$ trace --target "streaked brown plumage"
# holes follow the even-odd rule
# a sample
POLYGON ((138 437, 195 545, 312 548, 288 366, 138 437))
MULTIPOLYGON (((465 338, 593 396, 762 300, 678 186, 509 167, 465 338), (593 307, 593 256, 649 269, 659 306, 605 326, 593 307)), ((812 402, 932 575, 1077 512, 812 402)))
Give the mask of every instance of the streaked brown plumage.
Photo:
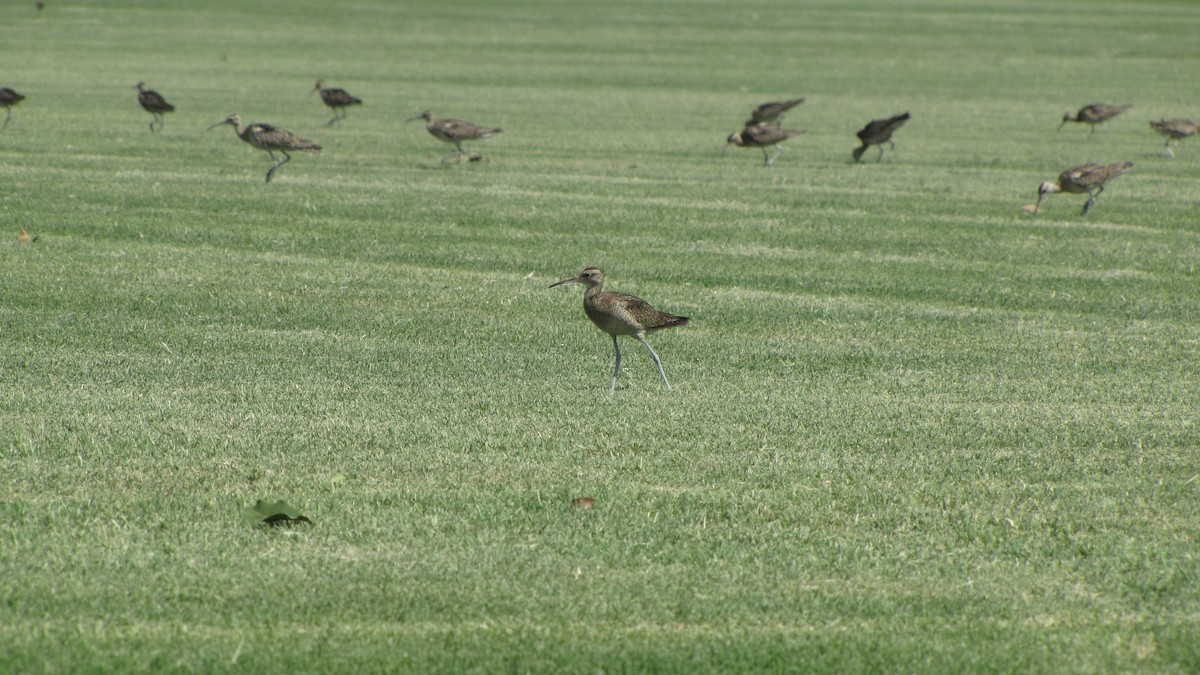
POLYGON ((11 118, 11 108, 25 99, 25 96, 18 93, 9 87, 0 88, 0 105, 6 109, 6 117, 4 123, 0 125, 0 129, 6 128, 11 118))
POLYGON ((332 125, 346 117, 345 107, 361 105, 361 99, 353 96, 343 89, 337 88, 326 88, 323 80, 318 80, 312 92, 319 93, 324 104, 332 109, 335 113, 334 117, 327 122, 326 126, 332 125))
MULTIPOLYGON (((489 138, 493 135, 503 130, 499 128, 482 126, 456 119, 438 119, 432 110, 427 110, 405 121, 411 121, 422 119, 426 120, 426 130, 437 139, 456 145, 459 157, 468 153, 462 145, 463 141, 489 138)), ((449 157, 443 158, 443 163, 449 157)))
POLYGON ((550 288, 569 283, 579 283, 586 286, 583 303, 586 315, 601 330, 612 336, 615 355, 615 363, 610 390, 614 390, 620 370, 621 357, 617 337, 621 335, 632 336, 649 350, 661 376, 663 384, 667 390, 671 389, 658 356, 645 339, 646 333, 677 326, 687 325, 690 318, 664 313, 654 308, 640 298, 626 294, 603 291, 604 273, 597 267, 587 267, 577 276, 556 282, 550 288))
POLYGON ((883 154, 883 144, 887 142, 894 151, 895 145, 891 138, 895 131, 911 118, 911 114, 907 112, 885 119, 879 119, 873 120, 856 133, 862 144, 861 146, 853 150, 852 155, 856 162, 860 162, 863 154, 871 145, 879 145, 879 155, 876 161, 881 161, 883 154))
POLYGON ((1093 134, 1097 125, 1102 125, 1106 121, 1132 108, 1133 104, 1119 105, 1111 105, 1103 103, 1095 103, 1083 107, 1075 114, 1068 112, 1064 114, 1059 130, 1068 122, 1085 123, 1090 125, 1089 137, 1093 134))
POLYGON ((1104 186, 1108 181, 1121 175, 1133 167, 1133 162, 1124 162, 1107 165, 1099 165, 1090 163, 1073 167, 1062 172, 1056 182, 1043 182, 1038 191, 1038 199, 1033 212, 1038 213, 1041 204, 1047 194, 1058 192, 1077 194, 1088 194, 1089 198, 1083 208, 1082 215, 1088 215, 1095 203, 1096 198, 1104 191, 1104 186))
POLYGON ((782 101, 775 101, 761 104, 752 111, 751 119, 746 122, 744 126, 749 126, 760 123, 774 123, 778 127, 787 111, 796 106, 803 103, 806 99, 803 97, 782 101))
POLYGON ((727 139, 726 152, 731 144, 741 147, 762 149, 764 155, 766 168, 771 168, 775 159, 783 152, 783 148, 779 144, 793 137, 806 133, 806 130, 795 130, 783 129, 764 123, 746 125, 742 131, 731 134, 727 139), (769 155, 766 149, 771 146, 775 146, 775 155, 769 155))
POLYGON ((149 127, 152 132, 161 131, 164 121, 163 114, 175 111, 175 107, 169 103, 156 91, 145 88, 145 82, 139 82, 134 86, 138 91, 138 102, 146 111, 152 114, 152 120, 149 127))
POLYGON ((322 149, 321 145, 300 137, 290 131, 265 123, 253 123, 243 126, 240 114, 233 114, 208 128, 210 129, 227 124, 233 127, 238 137, 254 147, 268 152, 275 165, 266 173, 266 182, 270 182, 275 171, 291 159, 288 150, 318 152, 322 149), (275 159, 274 151, 280 151, 284 157, 282 161, 275 159))
POLYGON ((1166 137, 1165 147, 1167 155, 1173 157, 1175 153, 1171 147, 1172 141, 1183 139, 1196 134, 1200 129, 1200 124, 1187 119, 1175 118, 1149 122, 1150 128, 1166 137))

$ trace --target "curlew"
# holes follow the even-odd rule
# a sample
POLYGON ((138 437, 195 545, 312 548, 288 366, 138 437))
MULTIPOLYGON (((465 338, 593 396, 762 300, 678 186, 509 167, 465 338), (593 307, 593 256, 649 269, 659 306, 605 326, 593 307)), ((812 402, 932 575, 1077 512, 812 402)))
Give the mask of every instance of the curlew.
POLYGON ((169 103, 156 91, 145 88, 145 82, 138 82, 134 88, 138 90, 138 101, 142 108, 153 115, 149 128, 153 133, 162 130, 164 121, 163 114, 175 111, 175 107, 169 103))
POLYGON ((1174 157, 1174 152, 1171 147, 1171 142, 1195 135, 1200 129, 1200 124, 1187 119, 1176 118, 1149 122, 1150 128, 1166 137, 1165 147, 1167 156, 1174 157))
MULTIPOLYGON (((422 119, 426 120, 426 130, 436 138, 442 141, 455 144, 459 159, 468 154, 462 145, 463 141, 489 138, 493 135, 502 131, 500 128, 480 126, 469 122, 455 119, 438 119, 432 110, 427 110, 405 121, 407 122, 422 119)), ((445 162, 450 156, 445 156, 442 161, 445 162)))
POLYGON ((645 339, 647 333, 671 327, 687 325, 690 318, 668 314, 655 309, 642 299, 631 295, 603 291, 604 274, 598 267, 586 267, 578 276, 555 282, 550 288, 569 283, 579 283, 586 286, 583 303, 586 315, 600 329, 612 337, 615 355, 615 365, 609 391, 614 390, 620 370, 621 356, 617 337, 621 335, 631 336, 643 344, 650 353, 659 371, 664 387, 670 392, 670 386, 658 356, 645 339))
POLYGON ((782 129, 765 123, 749 124, 741 132, 735 132, 728 137, 724 152, 727 152, 730 144, 741 147, 762 149, 764 155, 766 168, 771 168, 775 159, 783 152, 783 148, 779 144, 793 137, 806 133, 806 130, 794 130, 782 129), (771 146, 775 147, 775 155, 769 155, 766 149, 771 146))
POLYGON ((1094 206, 1096 198, 1104 191, 1105 184, 1112 179, 1123 174, 1133 167, 1133 162, 1122 162, 1103 166, 1090 163, 1074 167, 1063 171, 1056 182, 1043 182, 1038 189, 1038 199, 1033 212, 1039 212, 1041 204, 1047 194, 1061 192, 1076 194, 1088 193, 1089 197, 1081 213, 1086 216, 1094 206))
POLYGON ((6 109, 6 117, 3 124, 0 125, 0 129, 4 129, 8 124, 11 118, 11 111, 12 107, 18 104, 25 99, 25 96, 18 93, 9 87, 4 87, 0 89, 0 105, 6 109))
POLYGON ((208 128, 211 129, 227 124, 233 127, 237 136, 247 143, 258 149, 267 151, 275 165, 266 173, 266 183, 270 182, 274 174, 280 167, 291 159, 288 150, 318 152, 322 149, 321 145, 302 138, 287 130, 264 123, 253 123, 243 126, 240 114, 233 114, 208 128), (275 158, 274 151, 279 151, 285 158, 281 161, 275 158))
POLYGON ((1068 112, 1064 114, 1059 130, 1068 122, 1085 123, 1090 124, 1089 138, 1095 131, 1096 125, 1102 125, 1106 121, 1132 108, 1132 104, 1115 106, 1103 103, 1095 103, 1083 107, 1074 114, 1068 112))
POLYGON ((761 123, 774 123, 776 127, 781 124, 786 112, 805 101, 804 97, 782 101, 775 101, 761 104, 752 111, 751 115, 751 119, 746 122, 744 126, 749 126, 761 123))
POLYGON ((335 114, 324 126, 331 126, 346 117, 345 107, 362 105, 361 99, 353 96, 343 89, 337 88, 326 88, 323 80, 318 80, 311 93, 319 93, 324 104, 332 109, 335 114))
POLYGON ((906 122, 912 116, 908 112, 885 119, 873 120, 862 129, 855 133, 863 145, 853 150, 852 155, 856 162, 861 162, 862 154, 872 145, 877 145, 879 149, 879 155, 876 161, 881 161, 884 152, 882 144, 887 143, 894 151, 895 145, 891 138, 894 132, 906 122))

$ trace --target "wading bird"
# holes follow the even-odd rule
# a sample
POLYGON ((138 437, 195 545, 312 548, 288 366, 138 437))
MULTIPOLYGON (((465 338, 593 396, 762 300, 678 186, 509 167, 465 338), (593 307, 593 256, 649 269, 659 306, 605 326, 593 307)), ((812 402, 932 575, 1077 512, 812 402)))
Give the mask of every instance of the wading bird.
POLYGON ((1121 105, 1117 106, 1103 103, 1095 103, 1083 107, 1075 114, 1068 112, 1064 114, 1059 130, 1068 122, 1085 123, 1090 124, 1089 138, 1095 131, 1096 125, 1102 125, 1106 121, 1132 108, 1132 104, 1121 105))
MULTIPOLYGON (((452 143, 456 146, 459 158, 468 154, 462 145, 463 141, 489 138, 503 129, 498 128, 481 126, 465 121, 454 119, 438 119, 432 110, 427 110, 418 115, 410 118, 406 122, 422 119, 426 120, 426 128, 429 133, 441 141, 452 143)), ((445 162, 450 156, 447 156, 441 161, 445 162)))
POLYGON ((796 99, 764 103, 755 108, 751 114, 751 119, 746 122, 744 126, 749 126, 760 123, 774 123, 777 127, 781 124, 786 112, 805 101, 804 96, 796 99))
POLYGON ((1171 143, 1196 134, 1200 129, 1200 125, 1188 119, 1175 118, 1149 122, 1150 128, 1166 137, 1165 147, 1167 156, 1174 157, 1174 152, 1171 147, 1171 143))
POLYGON ((1089 197, 1082 210, 1084 216, 1088 215, 1093 207, 1096 199, 1103 191, 1106 183, 1133 168, 1133 162, 1122 162, 1103 166, 1090 163, 1074 167, 1063 171, 1056 182, 1043 182, 1038 189, 1038 199, 1034 209, 1034 214, 1040 210, 1040 206, 1048 193, 1062 192, 1076 194, 1088 193, 1089 197))
POLYGON ((258 149, 267 151, 275 165, 266 173, 266 182, 270 182, 275 172, 285 163, 291 160, 288 150, 318 152, 322 149, 321 145, 302 138, 284 129, 263 123, 253 123, 243 126, 240 114, 233 114, 208 128, 211 129, 227 124, 233 127, 237 136, 247 143, 258 149), (274 151, 279 151, 285 158, 281 161, 275 158, 274 151))
POLYGON ((806 130, 794 130, 782 129, 763 122, 746 126, 742 131, 731 134, 727 139, 727 144, 722 154, 727 153, 730 143, 739 147, 762 149, 764 155, 766 168, 771 168, 775 159, 783 152, 782 142, 806 132, 806 130), (768 146, 775 146, 774 155, 768 154, 767 150, 768 146))
POLYGON ((134 88, 138 90, 138 101, 142 108, 153 115, 149 127, 152 132, 156 132, 162 129, 164 121, 163 114, 173 112, 176 108, 155 91, 145 88, 145 82, 138 82, 134 88))
POLYGON ((894 151, 895 145, 891 138, 894 132, 906 122, 912 116, 907 112, 885 119, 873 120, 862 129, 856 133, 862 144, 861 146, 853 150, 852 155, 856 162, 860 162, 863 154, 871 145, 879 145, 879 155, 876 161, 881 161, 883 154, 883 144, 887 142, 894 151))
POLYGON ((3 124, 0 125, 0 129, 6 128, 11 118, 11 111, 12 107, 18 104, 25 99, 25 96, 18 93, 9 87, 0 88, 0 105, 6 109, 6 117, 3 124))
POLYGON ((586 286, 583 303, 586 315, 600 329, 612 337, 615 355, 615 365, 609 391, 614 390, 620 370, 621 358, 618 341, 618 335, 630 335, 643 344, 650 353, 659 371, 664 387, 670 392, 670 386, 658 356, 645 339, 647 333, 671 327, 688 325, 689 318, 668 314, 655 309, 642 299, 631 295, 603 291, 604 274, 598 267, 586 267, 578 276, 555 282, 550 288, 569 283, 579 283, 586 286))
POLYGON ((324 104, 332 109, 335 113, 334 117, 327 122, 325 126, 330 126, 346 117, 345 107, 361 105, 361 99, 353 96, 343 89, 339 88, 326 88, 323 80, 318 80, 311 93, 319 93, 324 104))

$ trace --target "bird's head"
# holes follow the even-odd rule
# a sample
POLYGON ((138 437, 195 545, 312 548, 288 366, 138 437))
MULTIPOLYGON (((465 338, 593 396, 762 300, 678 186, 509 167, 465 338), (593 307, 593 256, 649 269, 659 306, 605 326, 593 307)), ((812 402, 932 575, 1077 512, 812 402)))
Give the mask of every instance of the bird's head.
POLYGON ((722 153, 722 157, 726 154, 731 144, 741 147, 745 142, 741 132, 734 132, 727 137, 727 141, 722 153))
POLYGON ((1059 185, 1050 181, 1046 181, 1039 186, 1038 193, 1038 199, 1035 205, 1033 213, 1037 213, 1040 209, 1040 206, 1047 194, 1059 192, 1062 190, 1059 185))
POLYGON ((419 119, 423 119, 427 121, 432 121, 434 118, 434 114, 432 110, 427 110, 413 117, 407 119, 406 122, 414 121, 419 119))
POLYGON ((322 80, 318 80, 315 85, 312 91, 310 91, 310 95, 319 91, 324 88, 325 82, 322 80))
POLYGON ((139 91, 143 91, 145 87, 145 85, 144 81, 140 81, 133 87, 139 91))
POLYGON ((583 284, 589 288, 603 284, 604 280, 604 274, 598 267, 587 267, 580 272, 580 274, 574 277, 561 280, 551 285, 550 288, 571 283, 578 283, 583 284))
POLYGON ((209 127, 208 130, 224 125, 229 125, 237 129, 241 126, 242 120, 239 114, 235 113, 228 116, 221 121, 209 127))

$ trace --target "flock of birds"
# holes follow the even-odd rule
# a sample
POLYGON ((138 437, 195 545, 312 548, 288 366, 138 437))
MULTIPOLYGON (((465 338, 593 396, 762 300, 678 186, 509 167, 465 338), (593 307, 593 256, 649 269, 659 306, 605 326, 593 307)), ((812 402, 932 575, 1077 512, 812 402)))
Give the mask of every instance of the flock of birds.
MULTIPOLYGON (((599 268, 587 267, 576 276, 553 283, 550 288, 574 282, 586 286, 583 301, 586 316, 613 340, 615 362, 609 389, 615 390, 622 362, 618 336, 631 336, 647 348, 657 368, 665 389, 672 390, 659 357, 646 340, 647 333, 688 324, 690 318, 659 311, 637 296, 603 290, 605 276, 599 268)), ((783 128, 782 123, 787 112, 806 101, 804 97, 765 103, 753 109, 742 130, 728 135, 726 146, 761 149, 768 170, 783 150, 780 144, 807 131, 783 128)), ((292 158, 288 151, 320 152, 322 146, 280 127, 263 123, 244 124, 240 114, 232 114, 208 128, 230 125, 241 140, 269 154, 274 165, 265 173, 268 184, 278 169, 292 158)), ((1040 184, 1037 203, 1023 208, 1036 214, 1048 193, 1088 194, 1082 213, 1088 216, 1107 183, 1131 169, 1134 163, 1126 161, 1107 165, 1085 164, 1064 170, 1056 180, 1040 184)), ((429 109, 405 121, 425 120, 426 131, 439 140, 456 146, 456 154, 443 157, 443 163, 453 157, 477 162, 483 156, 466 150, 462 142, 493 136, 503 130, 460 120, 439 118, 429 109)), ((852 150, 853 161, 860 162, 871 145, 879 148, 878 162, 882 160, 885 143, 894 150, 893 134, 912 117, 908 112, 871 121, 856 133, 861 145, 852 150)), ((1133 106, 1096 103, 1064 115, 1059 129, 1069 122, 1089 124, 1093 135, 1097 127, 1133 106)), ((176 110, 163 96, 140 82, 135 85, 139 105, 152 116, 149 128, 153 134, 162 131, 165 115, 176 110)), ((339 88, 327 87, 324 81, 318 81, 310 93, 317 93, 335 115, 325 125, 331 126, 346 118, 346 109, 362 104, 362 100, 339 88)), ((1200 132, 1200 124, 1186 118, 1151 121, 1150 128, 1166 137, 1165 153, 1174 157, 1173 143, 1200 132)), ((0 88, 0 104, 7 112, 0 131, 8 126, 12 116, 12 108, 26 98, 9 87, 0 88)), ((18 239, 25 244, 38 240, 23 229, 18 239)))

